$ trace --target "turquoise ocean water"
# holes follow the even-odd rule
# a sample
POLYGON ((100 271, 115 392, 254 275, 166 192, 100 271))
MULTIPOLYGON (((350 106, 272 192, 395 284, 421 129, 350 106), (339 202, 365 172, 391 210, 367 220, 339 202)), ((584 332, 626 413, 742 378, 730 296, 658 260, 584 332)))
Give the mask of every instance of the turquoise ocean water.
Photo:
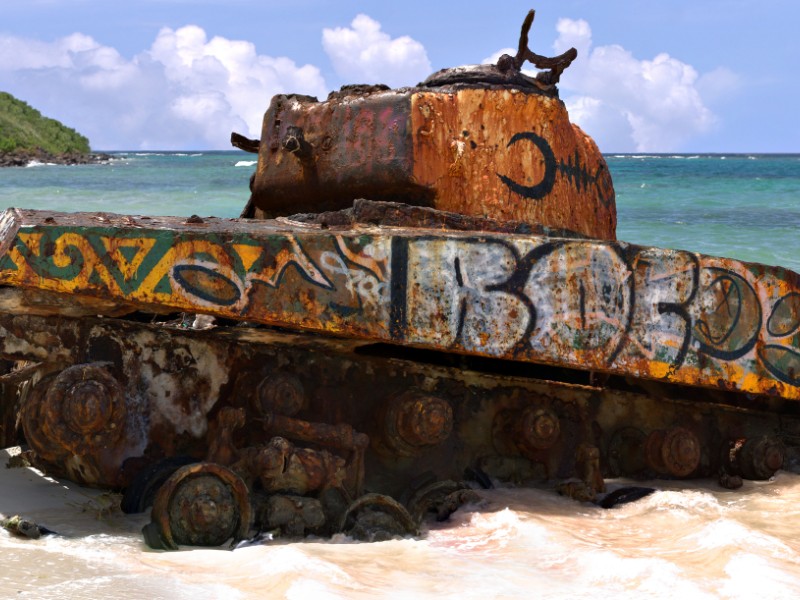
MULTIPOLYGON (((632 243, 688 250, 787 267, 800 272, 800 155, 611 155, 606 155, 617 193, 618 239, 632 243)), ((237 151, 217 152, 159 153, 117 152, 111 164, 78 166, 35 165, 30 167, 0 169, 0 209, 11 206, 69 211, 104 211, 132 214, 237 217, 249 197, 248 183, 255 166, 255 155, 237 151)))
POLYGON ((711 255, 726 256, 800 270, 800 155, 611 155, 607 157, 617 196, 618 222, 617 235, 619 239, 638 244, 684 249, 711 255))

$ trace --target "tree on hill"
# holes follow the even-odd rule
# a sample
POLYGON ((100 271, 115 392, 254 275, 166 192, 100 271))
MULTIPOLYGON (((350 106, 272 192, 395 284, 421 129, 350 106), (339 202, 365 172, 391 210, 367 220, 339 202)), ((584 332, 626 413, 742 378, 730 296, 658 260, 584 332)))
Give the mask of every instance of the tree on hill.
POLYGON ((0 92, 0 153, 42 150, 53 155, 58 155, 71 153, 84 154, 91 153, 88 139, 70 128, 53 119, 45 117, 37 110, 6 92, 0 92))

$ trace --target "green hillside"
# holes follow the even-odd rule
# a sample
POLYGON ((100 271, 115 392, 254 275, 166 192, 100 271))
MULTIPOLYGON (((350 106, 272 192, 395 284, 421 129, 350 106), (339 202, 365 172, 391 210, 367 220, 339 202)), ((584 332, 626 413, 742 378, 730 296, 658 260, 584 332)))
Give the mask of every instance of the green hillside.
POLYGON ((32 150, 41 149, 48 153, 55 155, 70 153, 88 154, 90 150, 88 139, 57 121, 43 116, 40 112, 5 92, 0 92, 0 153, 22 150, 32 150))

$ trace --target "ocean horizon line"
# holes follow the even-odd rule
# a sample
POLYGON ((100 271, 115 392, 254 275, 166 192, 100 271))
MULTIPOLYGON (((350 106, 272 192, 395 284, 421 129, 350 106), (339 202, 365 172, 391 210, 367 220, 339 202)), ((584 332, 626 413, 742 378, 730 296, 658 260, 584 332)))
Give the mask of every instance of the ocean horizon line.
MULTIPOLYGON (((655 152, 600 151, 604 157, 648 157, 697 156, 704 157, 727 156, 800 156, 800 150, 792 152, 768 151, 734 151, 730 152, 712 151, 655 152)), ((232 149, 183 149, 179 150, 171 149, 92 149, 91 153, 98 154, 104 153, 113 154, 166 154, 173 155, 207 153, 245 155, 257 156, 257 154, 244 151, 240 149, 234 148, 232 149)))

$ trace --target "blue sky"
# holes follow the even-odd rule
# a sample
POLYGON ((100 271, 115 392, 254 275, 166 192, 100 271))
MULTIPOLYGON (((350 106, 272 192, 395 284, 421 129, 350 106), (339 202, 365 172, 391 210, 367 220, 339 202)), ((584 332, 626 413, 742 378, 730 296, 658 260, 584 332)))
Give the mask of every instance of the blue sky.
POLYGON ((274 93, 305 92, 320 97, 346 83, 387 83, 393 86, 413 85, 439 68, 483 62, 516 45, 521 23, 529 7, 537 10, 529 45, 534 52, 551 55, 575 45, 580 57, 563 75, 559 90, 573 121, 581 125, 606 152, 800 152, 800 117, 796 108, 800 91, 800 3, 795 0, 543 0, 391 2, 292 0, 0 0, 0 87, 88 136, 94 149, 225 149, 232 129, 257 138, 263 113, 274 93))

